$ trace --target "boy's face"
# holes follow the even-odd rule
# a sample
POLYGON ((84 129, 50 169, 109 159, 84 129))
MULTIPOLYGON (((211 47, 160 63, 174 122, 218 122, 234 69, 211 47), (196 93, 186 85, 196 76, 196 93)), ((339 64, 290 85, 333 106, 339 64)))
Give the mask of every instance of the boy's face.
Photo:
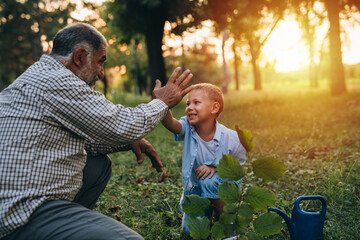
POLYGON ((194 126, 197 126, 204 123, 209 121, 213 122, 216 118, 216 114, 218 109, 214 109, 214 105, 218 104, 219 103, 214 104, 216 103, 208 97, 205 91, 201 90, 193 90, 188 94, 187 105, 185 112, 186 116, 190 124, 194 126))

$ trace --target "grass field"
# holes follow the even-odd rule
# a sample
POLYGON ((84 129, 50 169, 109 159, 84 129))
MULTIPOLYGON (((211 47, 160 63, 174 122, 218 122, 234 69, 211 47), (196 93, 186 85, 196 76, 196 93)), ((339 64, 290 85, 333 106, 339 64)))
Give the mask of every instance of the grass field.
MULTIPOLYGON (((250 168, 250 162, 261 156, 276 156, 283 160, 287 170, 284 176, 276 182, 266 183, 250 174, 245 177, 242 187, 257 186, 266 186, 274 192, 279 200, 275 207, 282 209, 289 215, 296 198, 302 195, 321 195, 325 197, 328 205, 324 230, 324 239, 342 239, 347 240, 360 238, 360 94, 360 88, 353 88, 340 97, 331 97, 327 91, 292 90, 252 92, 231 92, 225 98, 225 109, 218 120, 228 127, 234 129, 235 124, 252 132, 256 148, 248 156, 246 167, 250 168)), ((150 162, 147 158, 143 165, 137 166, 134 155, 130 152, 112 154, 113 166, 113 177, 98 202, 96 210, 122 222, 141 234, 146 239, 187 239, 180 230, 181 214, 178 208, 178 203, 181 193, 181 167, 182 143, 173 141, 173 136, 160 124, 153 132, 146 137, 158 151, 165 166, 163 175, 150 168, 150 162)), ((131 99, 124 103, 124 97, 120 97, 124 106, 133 106, 148 99, 131 99)), ((183 102, 173 110, 175 117, 183 116, 185 106, 183 102)), ((282 233, 265 239, 290 239, 288 234, 282 233)), ((288 232, 284 222, 284 232, 288 232)))

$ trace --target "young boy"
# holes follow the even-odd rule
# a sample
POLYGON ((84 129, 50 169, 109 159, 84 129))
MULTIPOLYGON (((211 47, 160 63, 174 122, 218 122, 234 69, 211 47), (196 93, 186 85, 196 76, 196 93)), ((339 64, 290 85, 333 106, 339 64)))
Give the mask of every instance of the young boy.
MULTIPOLYGON (((173 117, 170 110, 162 122, 165 127, 174 134, 176 141, 184 141, 183 145, 182 172, 183 194, 180 201, 180 207, 186 195, 194 194, 207 198, 211 201, 216 218, 222 213, 225 203, 220 200, 217 194, 219 184, 226 180, 219 177, 216 168, 223 154, 230 154, 236 157, 242 166, 244 164, 246 151, 240 142, 236 131, 229 129, 217 122, 217 118, 222 111, 224 104, 223 95, 219 88, 211 84, 204 83, 194 85, 194 87, 188 95, 187 106, 185 112, 186 116, 178 120, 173 117)), ((189 230, 187 223, 188 215, 184 214, 182 226, 185 232, 189 234, 189 230)), ((206 213, 206 216, 210 218, 214 212, 212 210, 206 213)), ((240 188, 241 180, 234 183, 240 188)))

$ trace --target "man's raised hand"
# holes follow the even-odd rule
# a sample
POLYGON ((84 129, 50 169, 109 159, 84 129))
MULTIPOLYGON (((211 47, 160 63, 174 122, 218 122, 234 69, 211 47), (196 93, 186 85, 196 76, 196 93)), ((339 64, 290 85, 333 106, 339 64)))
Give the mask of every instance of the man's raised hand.
POLYGON ((177 78, 178 74, 181 72, 181 68, 179 67, 174 70, 167 83, 164 87, 161 87, 161 82, 158 80, 156 80, 156 84, 153 91, 153 96, 154 98, 162 100, 165 104, 167 104, 170 109, 178 104, 187 93, 191 91, 192 87, 193 86, 187 87, 193 77, 193 73, 192 75, 189 69, 185 71, 177 78))

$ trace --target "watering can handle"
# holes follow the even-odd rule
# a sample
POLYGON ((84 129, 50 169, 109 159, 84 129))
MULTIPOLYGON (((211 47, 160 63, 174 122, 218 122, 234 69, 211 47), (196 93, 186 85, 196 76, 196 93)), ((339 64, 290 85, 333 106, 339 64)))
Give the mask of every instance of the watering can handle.
POLYGON ((326 209, 327 206, 325 198, 319 195, 312 195, 308 196, 302 196, 298 197, 296 201, 295 202, 294 207, 299 211, 301 210, 299 205, 302 200, 320 200, 322 203, 322 209, 321 214, 324 218, 325 217, 326 209))

